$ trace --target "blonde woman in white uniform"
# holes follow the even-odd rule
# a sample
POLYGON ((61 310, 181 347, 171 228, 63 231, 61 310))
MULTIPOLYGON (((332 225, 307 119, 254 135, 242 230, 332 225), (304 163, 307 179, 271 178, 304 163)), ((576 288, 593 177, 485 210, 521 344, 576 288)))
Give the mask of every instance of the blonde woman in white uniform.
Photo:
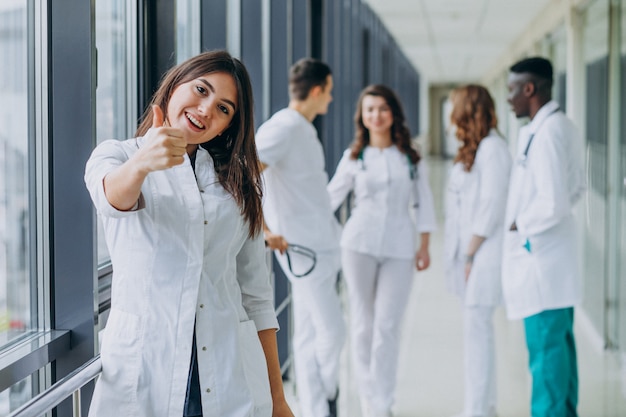
POLYGON ((453 106, 451 122, 456 128, 456 136, 461 143, 451 171, 446 196, 445 253, 447 287, 461 298, 463 305, 464 327, 464 348, 465 394, 463 417, 494 417, 496 412, 496 382, 494 334, 492 320, 494 310, 501 301, 501 263, 504 227, 504 217, 511 163, 511 158, 506 144, 496 131, 497 123, 493 99, 483 86, 469 85, 457 89, 450 95, 453 106))
POLYGON ((394 399, 401 325, 414 277, 414 267, 421 271, 429 267, 429 235, 436 228, 432 195, 428 182, 427 173, 419 154, 411 145, 410 136, 400 102, 392 90, 382 85, 373 85, 364 89, 359 98, 355 117, 356 137, 350 149, 346 150, 328 187, 333 209, 337 209, 350 191, 354 191, 354 206, 342 234, 342 266, 349 296, 352 357, 354 362, 363 416, 390 417, 394 399), (421 236, 419 246, 415 242, 418 232, 421 236))

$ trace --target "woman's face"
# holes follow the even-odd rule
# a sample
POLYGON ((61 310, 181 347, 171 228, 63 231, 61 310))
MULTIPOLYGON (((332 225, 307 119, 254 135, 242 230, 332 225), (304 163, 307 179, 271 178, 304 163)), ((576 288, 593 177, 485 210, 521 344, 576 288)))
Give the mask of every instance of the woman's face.
POLYGON ((390 132, 393 122, 393 115, 391 109, 384 98, 379 96, 366 95, 362 101, 362 106, 361 110, 362 114, 362 120, 365 127, 372 133, 386 133, 390 132))
POLYGON ((237 98, 237 87, 235 81, 231 75, 223 72, 214 72, 177 86, 174 90, 167 106, 167 120, 170 126, 182 130, 185 138, 189 145, 204 143, 221 134, 230 124, 238 107, 237 98))

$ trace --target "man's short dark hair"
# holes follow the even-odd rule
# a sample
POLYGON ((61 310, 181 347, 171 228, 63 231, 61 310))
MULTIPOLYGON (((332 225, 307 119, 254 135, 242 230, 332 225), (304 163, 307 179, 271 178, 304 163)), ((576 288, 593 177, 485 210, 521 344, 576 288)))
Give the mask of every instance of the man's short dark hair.
POLYGON ((308 96, 312 88, 317 86, 326 87, 328 76, 332 74, 330 67, 322 61, 312 58, 302 58, 295 63, 290 69, 289 82, 290 97, 296 100, 305 100, 308 96))
POLYGON ((514 73, 529 73, 539 78, 551 81, 553 80, 553 69, 552 65, 550 61, 544 58, 540 57, 531 57, 522 60, 518 62, 510 67, 510 71, 514 73))

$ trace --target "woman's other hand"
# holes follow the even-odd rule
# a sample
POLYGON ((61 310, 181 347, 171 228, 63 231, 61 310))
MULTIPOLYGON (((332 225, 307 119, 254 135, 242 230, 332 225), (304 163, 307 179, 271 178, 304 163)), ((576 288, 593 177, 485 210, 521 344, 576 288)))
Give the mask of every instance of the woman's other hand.
POLYGON ((418 251, 415 256, 415 264, 418 271, 420 271, 424 270, 428 268, 430 264, 430 259, 429 252, 427 247, 421 247, 418 251))

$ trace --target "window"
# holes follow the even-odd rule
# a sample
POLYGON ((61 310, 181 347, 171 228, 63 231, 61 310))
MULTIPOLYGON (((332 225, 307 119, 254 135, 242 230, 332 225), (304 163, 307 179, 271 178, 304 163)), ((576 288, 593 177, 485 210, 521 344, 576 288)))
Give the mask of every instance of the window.
MULTIPOLYGON (((97 76, 96 103, 96 127, 98 143, 108 139, 115 139, 122 140, 132 137, 136 128, 138 116, 136 109, 136 51, 134 38, 135 30, 136 1, 117 0, 103 1, 96 1, 96 20, 97 76)), ((98 224, 98 264, 103 264, 109 260, 109 254, 105 243, 100 221, 98 224)))
POLYGON ((18 338, 37 325, 36 318, 36 302, 31 303, 36 288, 31 279, 31 246, 29 242, 31 209, 30 205, 29 184, 31 177, 29 163, 30 134, 29 111, 32 97, 30 92, 34 83, 29 77, 30 72, 28 50, 29 20, 26 0, 11 0, 0 3, 0 54, 3 58, 0 64, 0 122, 3 127, 0 131, 0 347, 18 338))
MULTIPOLYGON (((37 306, 38 302, 36 276, 34 263, 35 249, 31 246, 32 218, 36 211, 31 184, 35 167, 31 163, 34 132, 32 125, 34 102, 33 57, 30 53, 29 38, 35 32, 26 0, 5 0, 0 3, 0 54, 3 58, 0 63, 0 122, 3 127, 0 131, 0 350, 20 340, 38 326, 37 306)), ((0 393, 0 415, 6 415, 31 398, 31 378, 29 377, 0 393)))
POLYGON ((176 48, 177 64, 200 53, 200 5, 198 0, 177 0, 176 7, 177 16, 176 23, 177 44, 176 48))

